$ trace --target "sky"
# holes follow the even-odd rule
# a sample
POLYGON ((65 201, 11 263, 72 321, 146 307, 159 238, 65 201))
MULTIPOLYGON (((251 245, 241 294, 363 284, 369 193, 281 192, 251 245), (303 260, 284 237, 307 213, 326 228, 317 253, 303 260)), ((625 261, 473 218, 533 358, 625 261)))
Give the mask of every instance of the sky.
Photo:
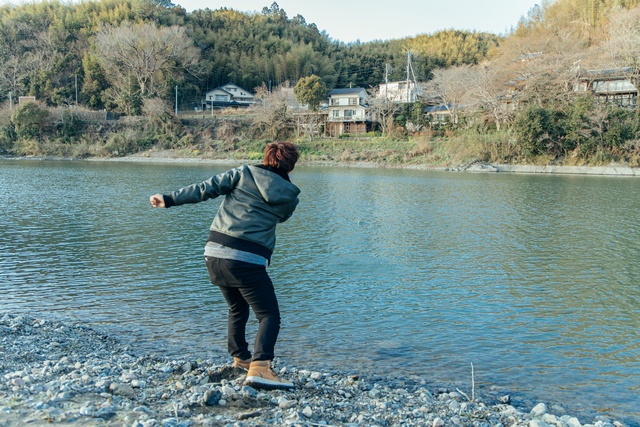
MULTIPOLYGON (((320 31, 325 31, 333 39, 347 43, 359 40, 363 42, 411 37, 420 34, 432 34, 440 30, 449 29, 464 30, 505 34, 541 0, 386 0, 275 0, 280 8, 285 11, 290 19, 297 15, 302 15, 308 24, 315 23, 320 31)), ((264 7, 270 7, 274 0, 172 0, 189 11, 208 8, 213 10, 225 7, 244 12, 261 12, 264 7)))

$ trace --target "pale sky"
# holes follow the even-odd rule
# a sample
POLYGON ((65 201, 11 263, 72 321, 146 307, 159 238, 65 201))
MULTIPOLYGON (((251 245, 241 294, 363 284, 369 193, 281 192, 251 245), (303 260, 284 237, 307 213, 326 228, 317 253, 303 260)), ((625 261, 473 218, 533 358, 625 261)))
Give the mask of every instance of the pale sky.
MULTIPOLYGON (((525 15, 539 0, 357 0, 275 0, 279 7, 285 11, 290 19, 299 14, 303 16, 307 23, 315 23, 320 31, 326 31, 332 39, 346 42, 397 39, 448 29, 484 31, 496 34, 504 34, 517 24, 521 16, 525 15)), ((274 0, 173 0, 173 4, 179 4, 190 12, 197 9, 209 9, 213 10, 225 7, 245 12, 261 12, 264 7, 270 7, 274 0)))

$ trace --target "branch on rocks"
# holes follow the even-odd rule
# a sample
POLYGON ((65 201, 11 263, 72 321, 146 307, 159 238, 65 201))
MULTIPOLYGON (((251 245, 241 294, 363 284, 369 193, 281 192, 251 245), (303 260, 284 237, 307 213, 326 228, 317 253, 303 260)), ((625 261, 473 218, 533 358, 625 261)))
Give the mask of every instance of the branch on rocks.
POLYGON ((457 391, 467 398, 468 401, 471 402, 475 401, 475 381, 474 368, 473 363, 471 363, 472 383, 472 394, 471 398, 467 397, 469 396, 460 390, 461 389, 456 388, 457 391))

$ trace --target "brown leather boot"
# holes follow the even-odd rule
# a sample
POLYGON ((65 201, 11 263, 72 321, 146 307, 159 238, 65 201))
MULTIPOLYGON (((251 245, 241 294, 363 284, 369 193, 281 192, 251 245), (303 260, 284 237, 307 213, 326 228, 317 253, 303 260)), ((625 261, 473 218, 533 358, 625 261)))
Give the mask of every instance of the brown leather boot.
POLYGON ((250 369, 251 359, 245 360, 235 357, 234 356, 234 360, 233 367, 242 369, 246 371, 250 369))
POLYGON ((252 361, 244 383, 244 385, 259 389, 290 389, 294 387, 292 383, 279 378, 271 366, 271 361, 252 361))

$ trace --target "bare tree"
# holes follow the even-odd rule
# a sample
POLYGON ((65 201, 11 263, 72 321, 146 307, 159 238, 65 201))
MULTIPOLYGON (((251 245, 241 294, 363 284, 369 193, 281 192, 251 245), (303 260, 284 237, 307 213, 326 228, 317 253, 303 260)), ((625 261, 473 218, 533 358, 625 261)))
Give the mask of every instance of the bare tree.
POLYGON ((120 88, 119 92, 126 91, 122 87, 132 85, 128 77, 133 77, 140 92, 143 97, 151 97, 164 94, 171 79, 180 80, 182 71, 194 72, 199 62, 200 52, 194 45, 192 40, 186 33, 184 28, 177 26, 158 28, 155 24, 145 23, 133 24, 129 22, 125 22, 118 26, 106 26, 97 33, 95 43, 95 55, 103 68, 111 71, 106 75, 111 84, 120 88))
POLYGON ((495 125, 498 130, 511 119, 513 112, 509 103, 505 101, 513 95, 508 84, 511 80, 508 71, 498 65, 487 62, 469 69, 469 72, 472 76, 470 90, 465 96, 467 103, 467 108, 477 110, 483 111, 490 116, 495 125))
POLYGON ((58 55, 52 44, 50 34, 45 31, 40 32, 32 30, 26 23, 13 20, 9 20, 0 26, 0 91, 4 93, 11 91, 14 96, 25 95, 28 90, 27 85, 30 77, 34 77, 36 74, 46 72, 51 69, 58 55))
POLYGON ((425 89, 429 99, 438 100, 446 109, 449 113, 452 123, 458 120, 460 111, 468 100, 468 96, 474 86, 473 71, 471 66, 464 65, 445 69, 437 69, 433 71, 433 79, 427 83, 425 89))
POLYGON ((392 124, 394 115, 401 109, 400 104, 392 101, 385 97, 379 96, 377 88, 373 88, 367 92, 369 92, 369 99, 368 103, 369 105, 368 109, 373 121, 377 122, 379 125, 383 135, 387 135, 389 130, 389 124, 392 124))
POLYGON ((609 29, 609 36, 607 42, 607 46, 611 58, 615 61, 617 66, 626 66, 640 67, 640 6, 630 10, 623 9, 614 14, 611 19, 609 29))
POLYGON ((254 114, 254 123, 257 128, 269 135, 270 138, 274 139, 286 133, 291 125, 291 116, 288 111, 287 105, 293 95, 288 80, 271 92, 268 89, 265 84, 255 89, 255 96, 257 103, 249 108, 254 114))

